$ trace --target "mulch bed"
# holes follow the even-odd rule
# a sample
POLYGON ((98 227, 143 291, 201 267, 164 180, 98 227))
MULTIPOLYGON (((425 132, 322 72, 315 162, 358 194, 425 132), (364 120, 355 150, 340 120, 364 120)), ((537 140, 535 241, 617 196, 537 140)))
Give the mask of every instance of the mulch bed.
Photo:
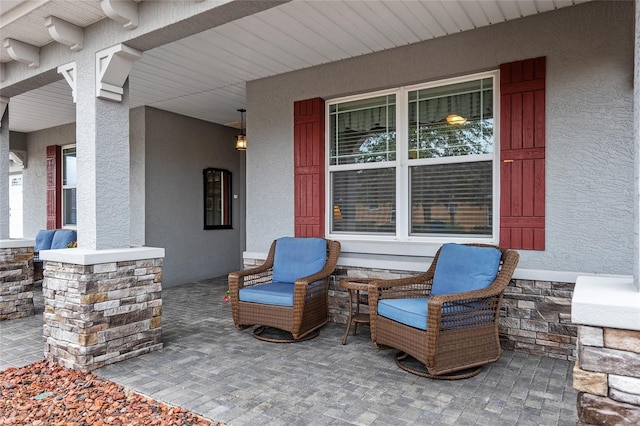
POLYGON ((87 374, 64 368, 54 363, 42 360, 22 368, 9 368, 0 373, 0 426, 9 425, 62 425, 66 426, 137 425, 165 425, 226 426, 221 423, 214 423, 183 408, 175 407, 159 402, 112 382, 100 379, 92 374, 87 374))

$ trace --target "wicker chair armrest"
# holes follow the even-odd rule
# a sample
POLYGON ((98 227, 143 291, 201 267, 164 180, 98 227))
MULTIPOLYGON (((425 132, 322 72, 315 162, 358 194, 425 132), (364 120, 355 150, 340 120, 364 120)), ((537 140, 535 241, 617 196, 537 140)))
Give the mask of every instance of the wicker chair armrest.
POLYGON ((478 290, 433 296, 429 299, 429 304, 434 303, 434 306, 449 303, 458 303, 456 304, 472 303, 477 300, 497 296, 504 292, 504 289, 491 285, 491 286, 478 290))
POLYGON ((244 270, 230 273, 228 277, 230 286, 232 281, 238 283, 239 288, 247 287, 253 285, 262 284, 260 283, 270 282, 272 279, 273 272, 272 268, 254 268, 250 269, 244 270))
POLYGON ((459 329, 485 325, 498 319, 503 290, 490 287, 484 289, 444 295, 432 296, 428 301, 428 307, 427 330, 434 342, 437 341, 437 336, 444 330, 455 331, 459 329))
POLYGON ((368 292, 370 298, 379 299, 400 298, 421 297, 426 297, 430 294, 433 278, 432 274, 424 273, 419 275, 402 278, 387 280, 375 280, 370 282, 368 292))
POLYGON ((261 265, 254 267, 229 273, 228 278, 229 289, 231 297, 231 301, 237 300, 239 289, 253 285, 255 285, 271 281, 273 270, 276 241, 271 244, 266 260, 261 265))
POLYGON ((238 279, 246 277, 252 275, 261 275, 266 272, 272 274, 272 265, 266 265, 264 264, 259 266, 252 268, 236 271, 229 273, 229 277, 233 276, 238 279))
POLYGON ((298 278, 295 282, 296 285, 308 285, 314 282, 323 280, 332 274, 335 268, 330 268, 325 265, 325 266, 322 270, 315 273, 311 275, 304 277, 298 278))

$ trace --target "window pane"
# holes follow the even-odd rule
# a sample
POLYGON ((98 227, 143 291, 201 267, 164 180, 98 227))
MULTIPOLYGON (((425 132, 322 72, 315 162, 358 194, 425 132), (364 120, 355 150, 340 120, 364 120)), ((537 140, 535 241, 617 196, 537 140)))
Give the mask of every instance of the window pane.
POLYGON ((392 161, 396 159, 396 134, 395 95, 388 95, 373 98, 331 105, 329 117, 330 165, 392 161))
POLYGON ((63 189, 63 217, 64 221, 63 225, 77 225, 76 200, 76 188, 63 189))
POLYGON ((467 162, 469 163, 448 164, 410 167, 410 191, 412 211, 411 216, 411 234, 468 234, 480 236, 490 236, 492 232, 492 162, 467 162))
POLYGON ((409 133, 409 159, 432 158, 493 153, 493 79, 484 79, 409 92, 409 113, 408 117, 409 133))
POLYGON ((76 176, 76 147, 71 147, 62 149, 62 169, 63 191, 63 226, 73 225, 77 225, 76 202, 76 190, 75 186, 77 181, 76 176))
POLYGON ((63 149, 63 186, 76 186, 76 148, 63 149))
POLYGON ((395 234, 395 204, 396 200, 395 169, 391 168, 331 172, 332 186, 332 197, 333 211, 331 228, 333 232, 364 233, 374 233, 395 234))

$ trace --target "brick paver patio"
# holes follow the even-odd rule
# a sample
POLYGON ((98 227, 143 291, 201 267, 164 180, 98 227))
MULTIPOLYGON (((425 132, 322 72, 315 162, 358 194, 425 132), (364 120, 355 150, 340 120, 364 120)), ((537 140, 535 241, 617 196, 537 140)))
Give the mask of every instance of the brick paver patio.
MULTIPOLYGON (((476 377, 454 382, 430 380, 407 373, 394 366, 394 350, 378 351, 371 344, 366 326, 359 327, 358 335, 349 337, 347 346, 341 344, 345 325, 332 323, 324 327, 317 339, 295 344, 274 344, 255 340, 248 331, 237 331, 233 325, 229 305, 222 301, 226 277, 163 289, 163 349, 132 359, 98 369, 93 373, 159 400, 184 407, 208 418, 227 423, 231 426, 252 425, 576 425, 576 391, 572 389, 572 362, 509 351, 505 351, 499 361, 487 367, 476 377)), ((13 366, 22 366, 43 358, 42 337, 42 297, 36 290, 36 316, 0 322, 0 370, 13 366)))

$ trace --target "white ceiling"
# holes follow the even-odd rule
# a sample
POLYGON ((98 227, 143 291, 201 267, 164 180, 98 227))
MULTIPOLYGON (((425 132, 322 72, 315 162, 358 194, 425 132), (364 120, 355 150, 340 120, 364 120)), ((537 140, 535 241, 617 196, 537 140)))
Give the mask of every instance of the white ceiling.
MULTIPOLYGON (((130 74, 130 107, 146 105, 204 120, 227 125, 236 125, 239 118, 238 108, 245 108, 245 83, 249 81, 334 61, 405 45, 581 3, 590 0, 369 0, 321 1, 296 0, 145 52, 143 58, 136 62, 130 74)), ((13 38, 38 46, 53 42, 44 25, 44 19, 51 15, 83 27, 106 18, 98 0, 83 1, 47 0, 12 1, 2 0, 0 11, 2 38, 13 38), (23 16, 19 14, 22 3, 38 4, 37 9, 23 16)), ((9 106, 11 131, 29 132, 75 121, 75 109, 68 84, 63 80, 11 98, 9 106)), ((11 60, 2 47, 0 54, 0 62, 11 60)), ((250 110, 246 118, 250 123, 250 110)))

